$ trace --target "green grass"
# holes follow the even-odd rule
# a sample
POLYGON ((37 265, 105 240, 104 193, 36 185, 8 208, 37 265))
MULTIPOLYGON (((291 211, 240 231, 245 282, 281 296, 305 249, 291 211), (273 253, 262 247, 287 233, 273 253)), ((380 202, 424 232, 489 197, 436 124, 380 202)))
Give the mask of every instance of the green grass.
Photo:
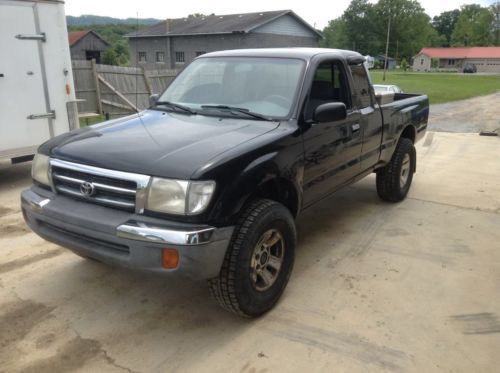
POLYGON ((80 123, 80 127, 84 127, 98 123, 102 122, 106 120, 105 116, 101 115, 100 116, 85 118, 81 118, 79 119, 80 123))
POLYGON ((454 73, 439 73, 387 72, 386 81, 382 81, 383 72, 379 70, 373 71, 372 69, 371 74, 374 84, 394 84, 399 86, 407 93, 416 93, 427 94, 431 103, 434 104, 465 99, 473 97, 491 94, 500 91, 500 75, 452 74, 454 73))

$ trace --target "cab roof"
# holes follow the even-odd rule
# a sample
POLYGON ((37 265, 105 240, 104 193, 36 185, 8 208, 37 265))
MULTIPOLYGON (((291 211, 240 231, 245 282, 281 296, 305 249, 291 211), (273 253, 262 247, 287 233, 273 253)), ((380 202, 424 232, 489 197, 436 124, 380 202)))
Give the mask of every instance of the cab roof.
POLYGON ((360 53, 347 50, 323 48, 304 48, 299 47, 295 48, 267 48, 245 49, 240 49, 220 51, 207 53, 197 58, 216 57, 264 57, 287 58, 296 58, 305 60, 309 60, 318 55, 325 54, 329 54, 333 57, 338 57, 342 59, 356 58, 364 58, 360 53))

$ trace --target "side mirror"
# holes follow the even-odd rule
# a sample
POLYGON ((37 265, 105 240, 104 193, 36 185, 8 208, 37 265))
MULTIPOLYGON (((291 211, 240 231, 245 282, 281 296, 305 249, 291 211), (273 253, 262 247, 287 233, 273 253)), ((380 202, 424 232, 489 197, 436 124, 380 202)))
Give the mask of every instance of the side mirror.
POLYGON ((328 122, 339 121, 343 120, 347 118, 347 112, 345 104, 338 102, 328 103, 322 104, 317 107, 314 112, 313 119, 314 121, 319 123, 328 122))
POLYGON ((149 101, 149 105, 151 106, 155 106, 156 102, 159 100, 159 94, 152 94, 151 96, 150 94, 149 101))

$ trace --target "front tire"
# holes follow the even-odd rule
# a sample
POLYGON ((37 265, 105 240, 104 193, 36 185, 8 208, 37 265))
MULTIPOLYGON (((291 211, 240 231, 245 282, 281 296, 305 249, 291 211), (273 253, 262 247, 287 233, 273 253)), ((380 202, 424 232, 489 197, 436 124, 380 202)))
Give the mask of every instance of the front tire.
POLYGON ((405 198, 410 188, 416 167, 416 151, 412 141, 406 138, 400 138, 390 162, 376 173, 376 182, 377 192, 380 198, 386 201, 393 202, 399 202, 405 198))
POLYGON ((293 267, 296 242, 296 232, 294 220, 289 210, 282 205, 274 201, 265 199, 258 199, 250 203, 241 214, 223 263, 219 276, 209 281, 210 292, 216 301, 227 311, 246 317, 256 317, 270 310, 280 298, 286 286, 293 267))

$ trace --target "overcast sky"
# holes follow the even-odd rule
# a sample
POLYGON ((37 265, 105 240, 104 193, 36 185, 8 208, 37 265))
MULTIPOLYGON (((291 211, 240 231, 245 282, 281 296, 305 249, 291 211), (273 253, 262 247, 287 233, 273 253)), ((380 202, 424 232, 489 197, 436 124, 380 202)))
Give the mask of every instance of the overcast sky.
MULTIPOLYGON (((287 9, 291 9, 312 25, 320 29, 326 26, 328 21, 341 15, 351 0, 337 0, 333 1, 317 0, 271 0, 234 1, 224 0, 215 1, 199 0, 164 1, 152 0, 138 0, 134 1, 126 0, 117 1, 103 0, 66 0, 66 14, 76 16, 84 14, 89 14, 122 18, 136 17, 138 12, 139 18, 156 18, 160 19, 173 18, 180 18, 193 13, 214 14, 228 14, 287 9)), ((474 1, 464 0, 420 0, 421 4, 430 16, 435 16, 443 11, 455 9, 464 4, 478 3, 484 6, 494 3, 496 0, 478 0, 474 1)))

